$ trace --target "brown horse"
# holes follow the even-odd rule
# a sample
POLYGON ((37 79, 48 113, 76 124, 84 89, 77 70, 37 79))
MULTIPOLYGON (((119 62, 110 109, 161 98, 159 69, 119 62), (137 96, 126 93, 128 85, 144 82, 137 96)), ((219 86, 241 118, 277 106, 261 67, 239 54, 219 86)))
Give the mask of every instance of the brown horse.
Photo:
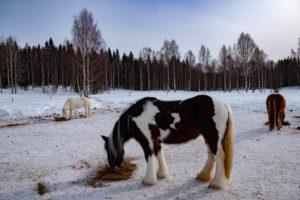
POLYGON ((286 102, 283 96, 279 94, 271 94, 267 97, 266 104, 269 117, 269 130, 271 131, 275 127, 275 123, 279 131, 284 121, 285 116, 285 112, 286 102))

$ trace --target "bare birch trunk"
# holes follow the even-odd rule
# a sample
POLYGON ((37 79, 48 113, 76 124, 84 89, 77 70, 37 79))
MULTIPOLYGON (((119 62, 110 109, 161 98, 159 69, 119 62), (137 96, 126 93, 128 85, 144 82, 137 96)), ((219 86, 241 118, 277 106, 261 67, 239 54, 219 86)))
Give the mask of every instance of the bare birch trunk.
POLYGON ((84 54, 82 57, 83 62, 82 67, 83 73, 82 71, 83 75, 83 95, 86 96, 87 96, 86 80, 86 60, 84 54))
POLYGON ((147 68, 148 82, 148 91, 152 90, 151 89, 150 82, 150 66, 148 61, 147 64, 147 68))
POLYGON ((2 86, 3 88, 2 83, 2 79, 0 74, 0 91, 2 95, 2 86))
POLYGON ((11 92, 13 95, 13 63, 12 52, 12 48, 10 44, 9 47, 9 58, 10 68, 10 72, 11 86, 11 92))
POLYGON ((108 68, 107 59, 106 57, 105 64, 105 87, 107 90, 108 86, 108 68))
POLYGON ((87 61, 86 65, 87 75, 86 77, 87 81, 87 88, 86 95, 84 96, 88 97, 90 93, 90 59, 88 54, 86 57, 87 61))
POLYGON ((14 62, 14 69, 15 73, 14 76, 15 74, 14 85, 15 93, 17 93, 17 60, 18 54, 17 50, 18 52, 17 48, 15 51, 14 62))
POLYGON ((143 85, 142 82, 143 84, 142 75, 142 66, 140 66, 140 91, 143 91, 143 85))
POLYGON ((47 92, 45 90, 45 79, 44 66, 42 60, 42 56, 40 56, 40 62, 42 74, 41 73, 42 77, 41 76, 42 80, 42 89, 43 93, 47 92))
POLYGON ((169 63, 168 61, 167 72, 167 94, 169 91, 169 63))
POLYGON ((10 85, 10 72, 9 63, 8 59, 9 61, 8 57, 6 57, 7 69, 7 79, 8 85, 7 85, 9 89, 10 85))
POLYGON ((226 85, 226 71, 224 69, 224 85, 223 86, 225 92, 227 90, 226 85))
POLYGON ((176 68, 174 64, 173 77, 173 83, 175 93, 177 88, 176 87, 176 68))

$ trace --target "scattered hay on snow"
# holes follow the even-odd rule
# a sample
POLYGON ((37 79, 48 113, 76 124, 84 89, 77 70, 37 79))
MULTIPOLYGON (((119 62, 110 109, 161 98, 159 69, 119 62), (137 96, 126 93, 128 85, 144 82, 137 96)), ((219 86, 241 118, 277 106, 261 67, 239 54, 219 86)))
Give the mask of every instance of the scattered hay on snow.
POLYGON ((38 193, 41 195, 43 195, 48 192, 50 191, 46 188, 46 187, 44 183, 39 182, 37 185, 38 189, 38 193))
POLYGON ((55 117, 55 121, 59 122, 62 121, 67 121, 70 120, 63 117, 55 117))
POLYGON ((11 127, 18 126, 27 125, 27 123, 15 123, 11 124, 1 125, 0 128, 11 127))
POLYGON ((117 168, 111 168, 107 166, 103 167, 100 167, 99 171, 96 172, 95 176, 90 179, 90 181, 88 181, 88 184, 94 187, 101 187, 106 186, 101 182, 104 181, 115 181, 126 180, 132 177, 132 175, 134 171, 137 167, 136 164, 130 162, 134 159, 132 158, 127 158, 125 159, 124 159, 121 165, 121 167, 117 168))
MULTIPOLYGON (((59 122, 64 121, 66 121, 71 120, 69 118, 65 119, 67 118, 55 116, 54 119, 55 117, 55 121, 59 122)), ((83 118, 85 118, 85 116, 81 114, 79 114, 78 117, 78 119, 83 118)), ((76 119, 73 115, 73 118, 71 119, 76 119)))

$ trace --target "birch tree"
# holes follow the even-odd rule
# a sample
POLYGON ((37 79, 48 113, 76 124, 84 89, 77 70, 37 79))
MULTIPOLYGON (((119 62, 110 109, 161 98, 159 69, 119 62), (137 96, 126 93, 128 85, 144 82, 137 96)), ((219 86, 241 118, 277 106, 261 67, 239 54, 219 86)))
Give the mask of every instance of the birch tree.
POLYGON ((7 70, 8 88, 10 85, 11 89, 11 92, 12 94, 17 92, 16 86, 17 84, 17 70, 18 54, 18 50, 19 52, 18 46, 16 42, 16 39, 11 36, 7 38, 6 43, 6 56, 7 70))
MULTIPOLYGON (((170 64, 170 62, 172 57, 178 58, 179 56, 179 49, 178 45, 177 45, 175 40, 174 39, 170 41, 166 40, 164 40, 164 43, 162 49, 161 47, 161 52, 163 56, 164 62, 166 66, 167 70, 167 92, 169 92, 170 86, 170 65, 172 66, 172 63, 170 64)), ((174 67, 173 72, 173 76, 174 80, 173 87, 176 92, 176 73, 175 66, 173 66, 174 67)))
POLYGON ((223 71, 223 89, 225 92, 227 88, 226 87, 227 83, 226 85, 226 80, 227 64, 227 59, 228 53, 227 49, 225 45, 223 45, 219 53, 220 70, 222 73, 223 71))
POLYGON ((100 31, 97 26, 97 23, 94 23, 93 17, 92 13, 87 10, 88 9, 83 9, 78 16, 74 17, 73 29, 72 30, 73 38, 73 42, 75 49, 80 49, 82 58, 81 59, 83 79, 83 83, 82 87, 84 96, 88 96, 90 92, 90 57, 92 50, 96 51, 98 52, 105 44, 100 31))
MULTIPOLYGON (((148 90, 149 92, 151 88, 150 83, 150 57, 152 53, 152 51, 150 47, 144 47, 140 52, 140 58, 146 63, 147 71, 147 82, 148 90)), ((140 75, 141 87, 141 91, 142 89, 142 66, 140 66, 140 75)))
POLYGON ((237 43, 236 47, 237 53, 241 62, 242 71, 244 76, 245 86, 246 92, 247 92, 249 88, 249 84, 248 80, 249 80, 250 67, 249 62, 256 46, 256 45, 250 35, 247 33, 242 32, 239 37, 237 43))
POLYGON ((195 64, 195 56, 191 50, 189 50, 185 55, 185 59, 187 64, 188 72, 189 72, 188 74, 188 78, 186 78, 188 83, 187 86, 186 90, 187 88, 187 90, 191 90, 192 80, 192 68, 194 68, 195 64))
POLYGON ((207 89, 207 75, 209 68, 210 54, 210 52, 208 48, 207 48, 203 45, 201 45, 201 47, 199 51, 199 61, 201 66, 202 64, 204 76, 204 88, 206 92, 207 89))

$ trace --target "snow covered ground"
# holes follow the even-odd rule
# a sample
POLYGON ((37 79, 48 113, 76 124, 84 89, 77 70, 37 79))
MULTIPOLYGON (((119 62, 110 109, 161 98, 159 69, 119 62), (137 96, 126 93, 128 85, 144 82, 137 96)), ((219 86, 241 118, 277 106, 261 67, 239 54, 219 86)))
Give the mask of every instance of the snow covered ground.
MULTIPOLYGON (((161 91, 144 92, 136 91, 131 93, 126 90, 117 90, 91 96, 91 102, 92 114, 90 118, 74 119, 70 121, 54 122, 54 116, 61 115, 61 109, 68 96, 78 96, 74 93, 61 91, 54 95, 43 94, 40 89, 31 89, 27 91, 19 90, 17 94, 11 95, 9 90, 5 90, 0 96, 0 148, 0 199, 300 199, 300 131, 295 128, 300 125, 300 119, 293 116, 300 116, 300 89, 294 88, 286 88, 281 91, 287 101, 286 118, 292 125, 285 126, 279 131, 270 132, 264 124, 267 120, 265 104, 265 98, 271 93, 269 89, 263 93, 257 92, 196 92, 172 91, 167 94, 161 91), (104 187, 93 188, 83 182, 94 173, 100 165, 105 165, 106 159, 101 134, 108 135, 123 110, 136 100, 145 96, 153 96, 166 100, 185 99, 200 94, 206 94, 228 103, 232 108, 235 121, 235 151, 233 167, 231 178, 228 183, 228 188, 224 190, 207 189, 208 183, 199 181, 195 179, 196 174, 201 170, 206 160, 206 149, 202 137, 182 145, 162 145, 165 155, 170 174, 167 179, 159 180, 157 185, 148 187, 141 184, 146 171, 146 165, 141 148, 136 141, 130 140, 125 146, 125 156, 134 158, 138 168, 130 180, 115 182, 106 182, 104 187), (37 193, 37 185, 40 181, 45 184, 50 191, 42 196, 37 193), (22 126, 8 127, 2 126, 14 123, 26 123, 22 126)), ((83 108, 80 113, 84 113, 83 108)))

